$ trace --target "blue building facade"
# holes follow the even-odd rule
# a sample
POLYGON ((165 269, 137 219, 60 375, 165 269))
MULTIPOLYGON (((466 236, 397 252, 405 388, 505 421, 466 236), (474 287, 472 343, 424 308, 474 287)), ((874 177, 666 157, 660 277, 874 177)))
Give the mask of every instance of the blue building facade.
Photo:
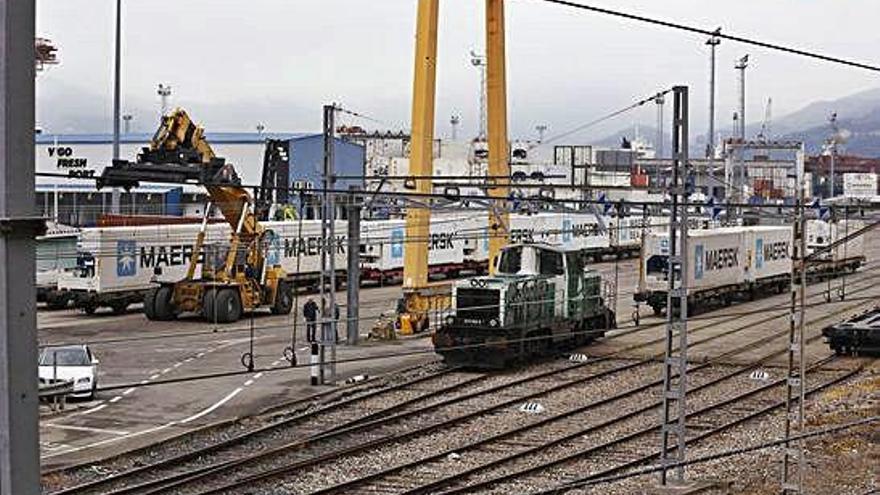
MULTIPOLYGON (((314 194, 303 194, 303 204, 301 204, 299 193, 294 192, 291 201, 297 207, 298 213, 306 218, 317 218, 320 210, 319 201, 323 187, 324 149, 324 139, 322 133, 292 138, 289 142, 290 185, 295 188, 317 189, 314 194)), ((354 176, 358 178, 340 178, 330 188, 339 191, 347 191, 353 186, 363 187, 365 171, 365 147, 336 137, 333 151, 335 175, 340 176, 354 176)))

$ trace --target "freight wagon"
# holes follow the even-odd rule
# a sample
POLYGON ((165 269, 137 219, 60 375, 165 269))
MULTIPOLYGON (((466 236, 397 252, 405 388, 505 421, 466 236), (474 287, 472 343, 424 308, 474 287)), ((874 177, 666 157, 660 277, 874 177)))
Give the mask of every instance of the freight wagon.
MULTIPOLYGON (((193 242, 199 230, 200 225, 154 225, 154 226, 83 229, 77 248, 77 266, 58 277, 58 288, 74 300, 74 306, 92 314, 98 307, 109 307, 120 314, 131 304, 142 301, 145 292, 159 282, 175 282, 183 279, 193 254, 193 242)), ((279 259, 291 282, 298 285, 314 282, 319 274, 321 250, 332 250, 335 254, 337 267, 344 270, 347 250, 345 222, 337 221, 335 227, 337 234, 335 243, 325 243, 321 236, 320 221, 305 220, 301 222, 265 222, 265 227, 276 233, 268 256, 279 259)), ((205 249, 200 253, 196 269, 198 274, 206 256, 211 259, 228 245, 230 230, 227 224, 210 224, 206 230, 205 249)))
MULTIPOLYGON (((76 267, 58 275, 59 293, 73 300, 75 306, 90 314, 100 307, 109 307, 120 313, 130 305, 141 301, 145 292, 159 282, 179 281, 185 277, 187 266, 200 225, 196 224, 160 225, 84 229, 77 246, 76 267)), ((545 243, 579 251, 587 257, 600 258, 619 249, 630 249, 639 243, 642 231, 641 218, 624 219, 629 228, 611 229, 602 230, 594 214, 568 213, 542 213, 533 215, 510 215, 511 243, 545 243)), ((484 274, 488 267, 488 245, 487 212, 479 211, 432 215, 428 246, 430 274, 453 278, 462 273, 484 274)), ((404 219, 362 221, 360 252, 361 279, 383 283, 402 281, 406 232, 404 219)), ((284 269, 297 286, 315 284, 318 278, 321 251, 325 244, 320 235, 320 220, 265 222, 265 227, 276 233, 274 246, 284 269)), ((206 247, 199 259, 228 245, 229 227, 225 223, 207 225, 206 247)), ((336 221, 337 242, 333 246, 339 277, 346 266, 347 230, 346 221, 336 221)))
MULTIPOLYGON (((485 264, 480 264, 473 253, 481 248, 486 235, 484 211, 464 214, 448 214, 432 215, 428 240, 429 275, 444 275, 448 277, 457 277, 461 271, 477 271, 485 269, 485 264)), ((362 280, 374 281, 383 285, 390 282, 400 282, 403 276, 405 245, 407 241, 406 232, 406 221, 401 219, 367 221, 362 223, 360 252, 362 280)))
MULTIPOLYGON (((688 270, 684 275, 682 283, 689 288, 688 303, 698 305, 715 303, 728 304, 738 299, 753 299, 758 293, 783 292, 790 284, 792 234, 790 227, 730 227, 689 231, 687 258, 688 270)), ((668 258, 670 254, 669 235, 662 233, 652 233, 647 235, 643 245, 639 271, 639 283, 633 298, 638 302, 645 302, 659 315, 667 305, 668 281, 668 258)))
MULTIPOLYGON (((689 290, 689 304, 729 304, 737 300, 755 298, 758 294, 779 293, 790 288, 792 266, 791 255, 792 232, 790 227, 754 226, 716 228, 689 232, 688 272, 684 282, 689 290)), ((647 236, 642 249, 638 286, 634 298, 636 302, 645 302, 658 314, 664 310, 667 304, 669 240, 668 233, 652 233, 647 236)), ((809 280, 837 275, 847 271, 854 271, 864 263, 864 247, 861 238, 855 238, 810 262, 807 267, 807 276, 809 280)), ((844 237, 844 232, 854 232, 861 226, 853 224, 849 226, 812 220, 807 227, 807 254, 812 253, 844 237)))

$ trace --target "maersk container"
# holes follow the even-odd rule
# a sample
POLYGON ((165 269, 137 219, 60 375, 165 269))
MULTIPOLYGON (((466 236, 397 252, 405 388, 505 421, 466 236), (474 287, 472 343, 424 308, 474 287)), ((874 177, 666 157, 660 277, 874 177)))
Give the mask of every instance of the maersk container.
POLYGON ((747 260, 745 281, 754 282, 773 277, 786 276, 790 274, 792 266, 791 254, 792 232, 791 227, 767 226, 745 227, 746 235, 745 255, 747 260))
MULTIPOLYGON (((753 293, 763 287, 778 289, 787 283, 791 267, 791 228, 762 226, 758 227, 730 227, 690 231, 688 240, 687 267, 683 282, 688 289, 690 298, 694 301, 717 297, 728 299, 734 295, 753 293)), ((639 282, 635 300, 648 302, 658 312, 665 306, 668 288, 668 260, 670 249, 668 233, 650 233, 645 239, 640 263, 639 282)))
MULTIPOLYGON (((109 306, 118 311, 141 299, 144 293, 156 282, 175 282, 183 279, 193 255, 193 245, 201 226, 197 224, 82 229, 77 249, 77 267, 60 275, 58 281, 58 289, 74 294, 76 306, 90 312, 101 306, 109 306)), ((300 222, 264 222, 264 227, 270 231, 267 259, 270 264, 280 264, 292 281, 315 276, 319 271, 322 249, 332 249, 335 253, 335 263, 340 271, 346 267, 346 222, 336 221, 336 244, 325 243, 321 233, 320 221, 304 220, 300 222)), ((229 246, 230 227, 226 224, 209 224, 206 229, 205 248, 199 255, 195 276, 200 276, 202 262, 206 255, 220 262, 225 258, 224 252, 229 246)))
MULTIPOLYGON (((367 278, 372 278, 375 274, 379 274, 402 271, 404 264, 404 255, 406 243, 406 219, 393 219, 363 222, 361 232, 361 253, 367 278)), ((436 214, 431 216, 428 241, 428 266, 461 266, 464 261, 464 236, 472 235, 469 231, 475 224, 470 220, 476 215, 483 215, 482 211, 464 214, 436 214)))

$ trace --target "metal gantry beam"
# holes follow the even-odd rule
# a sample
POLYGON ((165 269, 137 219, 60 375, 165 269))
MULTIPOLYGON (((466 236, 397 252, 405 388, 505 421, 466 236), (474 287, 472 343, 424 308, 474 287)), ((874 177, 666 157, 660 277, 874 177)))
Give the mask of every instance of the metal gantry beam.
POLYGON ((34 147, 34 49, 35 9, 34 0, 0 0, 0 24, 2 31, 0 70, 0 200, 0 324, 0 495, 35 495, 40 493, 39 472, 37 364, 36 306, 34 295, 36 235, 44 226, 44 220, 35 216, 34 147))
MULTIPOLYGON (((437 50, 437 39, 439 8, 439 0, 419 0, 417 17, 411 126, 411 144, 409 164, 409 174, 420 178, 415 180, 415 192, 425 194, 433 192, 430 178, 433 174, 433 151, 437 50)), ((403 286, 405 291, 426 287, 428 280, 428 242, 405 242, 404 247, 404 269, 403 286)), ((424 208, 408 208, 406 215, 406 238, 411 239, 427 239, 429 234, 430 216, 429 210, 424 208)))
MULTIPOLYGON (((488 175, 495 177, 509 177, 510 173, 507 122, 506 73, 504 0, 486 0, 487 91, 488 103, 488 175)), ((503 199, 493 201, 488 223, 490 272, 494 273, 494 266, 492 262, 509 240, 509 213, 506 199, 509 193, 509 187, 490 187, 486 193, 490 197, 503 199)))
MULTIPOLYGON (((687 184, 689 171, 688 158, 688 87, 676 86, 673 90, 672 152, 673 166, 673 175, 670 193, 672 200, 669 234, 667 312, 666 340, 663 377, 664 382, 661 431, 661 466, 676 465, 676 481, 683 482, 685 477, 684 468, 680 463, 686 459, 686 440, 687 342, 688 289, 686 284, 689 267, 688 258, 688 189, 687 184)), ((667 469, 661 470, 661 485, 667 485, 667 469)))

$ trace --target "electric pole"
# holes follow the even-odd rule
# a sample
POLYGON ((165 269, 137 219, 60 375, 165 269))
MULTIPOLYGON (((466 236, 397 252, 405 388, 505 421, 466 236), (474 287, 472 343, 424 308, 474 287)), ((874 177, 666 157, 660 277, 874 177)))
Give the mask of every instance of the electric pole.
MULTIPOLYGON (((116 0, 115 37, 114 85, 113 102, 113 135, 112 156, 113 160, 119 160, 120 144, 120 110, 121 88, 121 8, 122 10, 121 0, 116 0)), ((121 192, 118 187, 113 187, 111 191, 111 212, 114 214, 120 214, 120 204, 121 192)))
MULTIPOLYGON (((690 172, 688 160, 688 87, 676 85, 673 90, 672 160, 672 182, 670 192, 672 202, 670 212, 668 272, 666 343, 663 371, 664 384, 661 431, 661 466, 666 467, 686 460, 686 429, 687 355, 688 341, 687 337, 688 297, 687 278, 689 273, 688 260, 688 209, 689 193, 687 185, 690 172)), ((677 483, 685 482, 684 467, 680 465, 675 468, 677 483)), ((667 485, 667 469, 661 470, 661 485, 667 485)))
POLYGON ((322 331, 320 351, 320 382, 324 384, 328 383, 326 374, 329 370, 329 383, 336 383, 336 369, 337 311, 335 293, 336 280, 335 265, 335 257, 337 246, 335 235, 335 211, 334 196, 329 192, 335 185, 334 157, 335 133, 335 105, 324 105, 323 110, 323 124, 324 154, 323 161, 321 230, 324 241, 321 251, 320 294, 321 327, 322 331), (327 367, 326 349, 329 345, 331 353, 331 364, 327 367))
MULTIPOLYGON (((797 190, 792 241, 792 259, 788 353, 788 366, 786 384, 786 410, 784 432, 787 441, 790 437, 804 434, 804 413, 806 385, 805 340, 805 317, 807 252, 806 251, 806 223, 804 199, 805 186, 803 173, 804 151, 802 145, 797 154, 797 164, 795 176, 795 182, 797 190)), ((793 448, 788 440, 783 446, 782 489, 783 495, 803 493, 805 472, 808 468, 805 458, 805 444, 803 439, 798 439, 793 448)))

